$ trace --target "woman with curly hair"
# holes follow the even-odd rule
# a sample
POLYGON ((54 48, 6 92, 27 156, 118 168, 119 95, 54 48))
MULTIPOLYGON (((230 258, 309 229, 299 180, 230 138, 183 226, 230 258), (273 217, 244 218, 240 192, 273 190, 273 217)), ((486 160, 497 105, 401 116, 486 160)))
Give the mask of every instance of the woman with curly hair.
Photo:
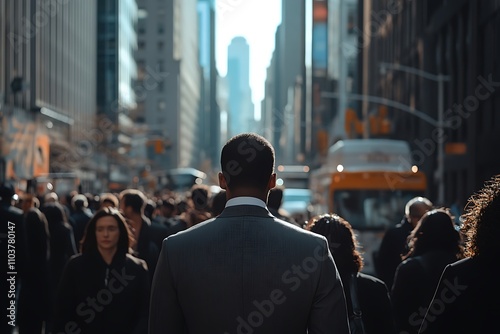
POLYGON ((466 258, 449 265, 444 269, 436 291, 427 311, 419 333, 489 333, 498 332, 498 317, 500 313, 500 290, 496 273, 498 263, 500 256, 499 242, 500 238, 500 175, 496 175, 489 180, 480 191, 471 196, 464 210, 462 230, 465 240, 465 252, 466 258))
POLYGON ((350 224, 341 217, 335 214, 326 214, 312 217, 306 225, 305 229, 327 237, 330 250, 337 266, 342 281, 347 304, 348 313, 351 320, 354 318, 353 305, 350 297, 351 293, 350 287, 352 278, 356 278, 355 282, 357 286, 357 297, 362 319, 364 325, 365 333, 383 333, 388 334, 395 333, 394 323, 391 312, 391 304, 389 292, 384 282, 377 278, 360 272, 363 267, 363 259, 361 254, 358 250, 359 246, 358 242, 350 224))
POLYGON ((460 234, 455 228, 453 218, 447 209, 442 208, 426 211, 408 237, 409 252, 402 257, 403 261, 396 270, 391 293, 392 305, 398 333, 418 333, 421 324, 427 307, 431 301, 441 274, 446 265, 455 262, 463 257, 463 248, 460 234))

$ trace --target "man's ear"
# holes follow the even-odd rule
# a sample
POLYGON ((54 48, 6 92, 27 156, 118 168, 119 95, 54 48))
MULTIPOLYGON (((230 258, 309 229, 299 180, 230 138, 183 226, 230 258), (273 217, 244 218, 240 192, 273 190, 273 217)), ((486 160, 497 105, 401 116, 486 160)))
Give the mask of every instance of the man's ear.
POLYGON ((269 190, 274 188, 276 185, 276 177, 277 179, 276 173, 273 173, 270 177, 268 185, 268 188, 269 190))
POLYGON ((223 190, 227 190, 227 184, 224 174, 221 172, 219 172, 218 175, 218 179, 220 188, 225 189, 223 190))

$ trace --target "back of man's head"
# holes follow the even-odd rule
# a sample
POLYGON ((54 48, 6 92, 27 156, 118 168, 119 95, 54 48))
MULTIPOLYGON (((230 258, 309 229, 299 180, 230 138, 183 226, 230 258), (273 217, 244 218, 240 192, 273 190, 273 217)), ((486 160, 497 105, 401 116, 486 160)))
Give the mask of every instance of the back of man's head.
POLYGON ((120 202, 123 202, 124 207, 131 207, 133 212, 139 214, 143 214, 146 204, 147 199, 145 195, 140 191, 136 189, 126 189, 121 192, 119 198, 120 196, 120 202))
POLYGON ((201 211, 209 211, 209 207, 210 189, 205 185, 196 185, 191 188, 191 195, 190 195, 194 208, 195 209, 201 211))
POLYGON ((88 200, 86 196, 82 194, 76 194, 78 195, 74 195, 71 200, 72 207, 76 210, 83 210, 83 209, 88 207, 88 200))
POLYGON ((417 196, 419 197, 415 197, 408 201, 405 207, 405 215, 408 221, 414 226, 416 226, 416 224, 425 213, 426 212, 433 208, 433 204, 428 198, 417 196))
POLYGON ((274 170, 274 150, 271 144, 263 137, 259 135, 251 133, 243 133, 232 138, 224 145, 221 155, 221 167, 228 189, 233 189, 243 187, 262 189, 266 187, 274 170))

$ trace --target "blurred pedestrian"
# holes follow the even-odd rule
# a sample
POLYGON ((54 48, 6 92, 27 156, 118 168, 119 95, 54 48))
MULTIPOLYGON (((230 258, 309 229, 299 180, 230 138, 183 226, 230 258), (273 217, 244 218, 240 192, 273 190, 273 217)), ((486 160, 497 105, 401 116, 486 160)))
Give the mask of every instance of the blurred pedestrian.
POLYGON ((212 196, 211 201, 211 206, 210 204, 211 209, 211 213, 213 217, 215 217, 219 215, 224 209, 227 201, 226 196, 226 191, 222 189, 214 195, 212 196))
POLYGON ((295 225, 299 227, 303 227, 293 219, 288 212, 287 212, 281 207, 283 198, 283 187, 275 187, 270 190, 267 201, 267 205, 269 210, 274 216, 287 222, 295 225))
MULTIPOLYGON (((77 253, 77 247, 75 243, 72 226, 69 223, 63 206, 58 202, 50 202, 50 201, 41 206, 41 210, 47 219, 50 237, 49 281, 49 287, 48 291, 49 299, 49 310, 52 311, 54 304, 54 296, 64 268, 68 260, 77 253)), ((47 327, 50 331, 52 328, 52 322, 50 318, 47 322, 47 327)), ((53 312, 49 312, 49 316, 51 316, 53 312)))
POLYGON ((110 207, 118 208, 119 206, 119 200, 117 196, 115 194, 111 193, 103 193, 99 198, 100 203, 99 208, 101 209, 105 207, 112 206, 110 207))
POLYGON ((424 214, 408 238, 409 252, 403 256, 403 262, 397 267, 391 294, 395 319, 398 332, 413 333, 418 333, 424 314, 423 310, 429 305, 442 272, 445 266, 458 260, 463 257, 463 250, 461 236, 455 228, 453 219, 448 210, 442 208, 429 211, 424 214))
POLYGON ((140 190, 134 189, 126 189, 120 193, 119 200, 119 206, 121 211, 129 224, 131 232, 135 241, 132 247, 136 256, 146 261, 151 277, 155 270, 161 246, 161 242, 166 235, 166 228, 158 224, 153 225, 149 219, 145 215, 144 211, 146 206, 147 198, 140 190))
POLYGON ((195 225, 212 217, 210 212, 209 199, 211 195, 209 187, 205 185, 195 185, 190 189, 187 204, 186 211, 182 213, 179 217, 179 219, 185 222, 187 229, 195 225))
POLYGON ((385 233, 380 246, 374 258, 377 277, 384 281, 389 290, 391 290, 395 272, 397 267, 402 261, 401 256, 408 252, 407 243, 407 239, 412 230, 415 228, 422 215, 433 207, 432 202, 427 198, 418 196, 411 199, 406 203, 404 216, 400 224, 388 229, 385 233))
POLYGON ((147 333, 147 323, 150 287, 149 273, 145 261, 130 255, 128 227, 123 216, 114 208, 103 208, 95 213, 88 225, 81 246, 81 253, 71 258, 65 269, 57 291, 56 305, 54 321, 54 333, 125 334, 129 333, 140 334, 147 333))
POLYGON ((165 196, 157 202, 157 213, 151 222, 160 224, 165 226, 168 228, 172 226, 177 220, 175 220, 177 213, 175 198, 169 196, 165 196))
POLYGON ((311 218, 304 229, 317 233, 326 237, 328 241, 330 250, 337 265, 342 281, 347 303, 348 314, 351 320, 351 325, 355 317, 351 298, 351 289, 355 283, 357 287, 356 293, 361 313, 361 317, 364 325, 365 333, 381 333, 388 334, 395 333, 394 321, 392 314, 391 302, 388 289, 383 281, 373 276, 361 272, 363 265, 363 259, 361 254, 358 250, 360 247, 350 224, 345 220, 339 216, 334 214, 326 214, 317 216, 311 218))
MULTIPOLYGON (((44 214, 39 209, 40 203, 37 197, 32 194, 26 194, 22 197, 21 206, 24 213, 24 223, 23 225, 26 237, 26 254, 25 269, 21 279, 21 285, 19 293, 17 320, 19 334, 42 333, 42 328, 44 328, 44 322, 50 317, 49 288, 50 234, 47 220, 44 214)), ((48 328, 44 330, 48 333, 48 328)))
MULTIPOLYGON (((24 248, 23 235, 23 211, 12 204, 15 191, 12 185, 4 183, 0 183, 0 241, 2 256, 4 260, 4 268, 7 268, 9 254, 12 254, 10 258, 15 260, 11 268, 17 272, 22 273, 21 267, 22 265, 24 248)), ((15 280, 16 276, 7 275, 8 271, 3 269, 0 277, 2 284, 2 303, 1 301, 2 310, 8 315, 3 320, 1 325, 2 333, 11 334, 16 320, 16 309, 15 302, 18 295, 19 280, 15 280), (7 281, 7 279, 14 277, 14 281, 7 281), (10 304, 14 301, 14 305, 10 304)))
POLYGON ((462 230, 465 240, 465 258, 445 267, 432 300, 429 304, 427 312, 421 326, 419 333, 493 333, 498 331, 498 316, 500 312, 500 290, 496 265, 500 257, 499 239, 500 235, 500 175, 496 175, 487 181, 482 189, 471 196, 464 210, 462 230))
POLYGON ((226 190, 227 202, 224 211, 217 217, 170 236, 164 240, 152 287, 150 315, 150 333, 187 333, 194 334, 217 333, 284 333, 288 334, 319 333, 348 334, 349 330, 342 284, 325 238, 277 219, 270 214, 265 203, 269 190, 275 186, 276 178, 274 171, 274 150, 267 140, 255 134, 242 134, 230 139, 223 147, 221 157, 220 187, 226 190))
POLYGON ((71 199, 72 214, 71 215, 69 221, 72 226, 75 240, 78 249, 81 240, 83 237, 85 229, 87 224, 90 220, 93 214, 89 208, 88 200, 86 196, 82 194, 75 194, 71 199))

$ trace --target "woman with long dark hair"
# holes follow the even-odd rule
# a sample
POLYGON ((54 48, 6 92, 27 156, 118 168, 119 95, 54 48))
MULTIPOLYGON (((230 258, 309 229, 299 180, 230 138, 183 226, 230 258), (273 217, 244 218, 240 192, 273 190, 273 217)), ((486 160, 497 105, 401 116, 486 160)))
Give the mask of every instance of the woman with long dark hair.
POLYGON ((454 262, 463 257, 463 250, 461 237, 455 226, 453 218, 447 209, 442 208, 429 211, 424 214, 408 237, 409 252, 402 257, 403 262, 397 267, 391 292, 391 298, 393 303, 394 315, 398 332, 413 333, 418 333, 419 328, 425 314, 425 310, 431 300, 441 274, 446 265, 454 262))
POLYGON ((71 258, 67 264, 60 283, 56 299, 54 332, 105 333, 146 333, 149 302, 150 282, 146 262, 131 255, 129 246, 130 238, 128 227, 122 214, 115 208, 108 207, 97 211, 87 225, 84 237, 81 244, 81 253, 71 258))
POLYGON ((350 224, 341 217, 335 214, 325 214, 311 218, 304 229, 317 233, 326 237, 328 241, 329 247, 342 280, 347 306, 349 316, 352 320, 354 316, 353 306, 351 298, 351 279, 355 278, 355 282, 357 286, 357 297, 362 319, 364 325, 365 333, 383 333, 388 334, 395 333, 394 327, 394 323, 391 312, 391 304, 389 292, 384 282, 377 278, 360 272, 362 270, 364 262, 360 252, 358 242, 350 224))

